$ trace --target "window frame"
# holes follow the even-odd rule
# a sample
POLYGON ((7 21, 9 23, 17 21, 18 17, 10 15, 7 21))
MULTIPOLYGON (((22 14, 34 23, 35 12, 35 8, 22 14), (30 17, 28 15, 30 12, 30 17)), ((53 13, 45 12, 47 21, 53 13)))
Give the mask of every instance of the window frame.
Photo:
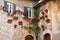
POLYGON ((32 8, 31 7, 23 7, 29 10, 30 9, 30 11, 28 13, 28 16, 27 16, 28 18, 32 18, 32 8), (30 8, 28 9, 28 8, 30 8), (29 13, 30 12, 30 13, 29 13))

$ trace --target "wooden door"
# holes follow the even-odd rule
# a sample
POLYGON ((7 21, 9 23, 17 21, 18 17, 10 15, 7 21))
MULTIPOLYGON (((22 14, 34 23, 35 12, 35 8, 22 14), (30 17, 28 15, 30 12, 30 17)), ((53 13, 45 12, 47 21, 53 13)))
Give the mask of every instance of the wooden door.
POLYGON ((33 36, 29 35, 28 34, 25 38, 25 40, 33 40, 33 36))
POLYGON ((48 33, 44 35, 44 40, 51 40, 50 33, 49 35, 48 33))

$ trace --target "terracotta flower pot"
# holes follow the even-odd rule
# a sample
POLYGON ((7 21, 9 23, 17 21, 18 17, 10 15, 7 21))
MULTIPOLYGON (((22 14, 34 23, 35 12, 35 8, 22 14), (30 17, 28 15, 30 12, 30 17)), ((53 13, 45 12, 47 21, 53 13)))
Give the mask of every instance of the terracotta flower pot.
POLYGON ((14 25, 14 30, 17 26, 18 25, 14 25))
POLYGON ((47 19, 46 22, 49 23, 50 23, 50 19, 47 19))
POLYGON ((48 13, 48 9, 45 9, 45 12, 48 13))
POLYGON ((11 24, 12 23, 12 19, 8 19, 8 21, 7 22, 11 24))
POLYGON ((18 24, 21 25, 22 25, 22 21, 19 21, 18 24))

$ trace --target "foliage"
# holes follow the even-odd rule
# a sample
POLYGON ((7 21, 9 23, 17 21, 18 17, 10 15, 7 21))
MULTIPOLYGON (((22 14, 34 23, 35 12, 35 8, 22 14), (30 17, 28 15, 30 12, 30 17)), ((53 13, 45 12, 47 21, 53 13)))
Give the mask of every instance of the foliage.
POLYGON ((39 19, 38 19, 40 11, 39 8, 35 9, 37 8, 33 8, 34 10, 34 17, 29 23, 34 26, 30 27, 25 26, 24 29, 29 31, 29 34, 32 30, 35 34, 36 38, 36 40, 38 40, 38 34, 40 33, 41 29, 38 25, 39 19))

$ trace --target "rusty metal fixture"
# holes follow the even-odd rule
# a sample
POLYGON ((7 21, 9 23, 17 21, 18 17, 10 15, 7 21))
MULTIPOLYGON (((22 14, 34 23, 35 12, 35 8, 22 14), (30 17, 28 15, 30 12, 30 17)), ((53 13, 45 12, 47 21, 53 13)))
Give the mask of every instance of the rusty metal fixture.
POLYGON ((12 19, 8 19, 8 21, 7 22, 11 24, 12 23, 12 19))

